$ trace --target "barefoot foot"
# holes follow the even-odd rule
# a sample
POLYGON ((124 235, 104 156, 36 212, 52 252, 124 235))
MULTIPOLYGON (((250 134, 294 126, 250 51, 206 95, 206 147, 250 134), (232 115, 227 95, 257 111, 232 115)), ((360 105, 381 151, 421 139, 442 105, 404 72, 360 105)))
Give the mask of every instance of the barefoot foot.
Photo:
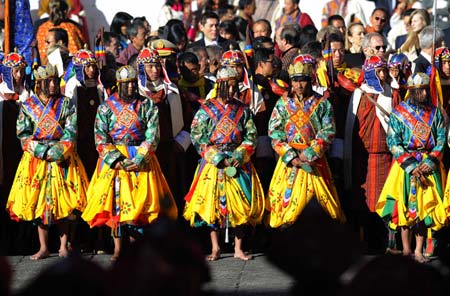
POLYGON ((206 261, 214 261, 219 259, 220 257, 220 250, 212 250, 211 254, 208 255, 206 259, 208 260, 206 261))
POLYGON ((67 248, 63 248, 65 249, 60 249, 58 252, 58 256, 62 258, 65 258, 69 256, 70 252, 67 248))
POLYGON ((44 259, 48 257, 49 257, 50 253, 46 250, 39 250, 37 253, 31 256, 30 257, 31 260, 37 260, 44 259))
POLYGON ((242 250, 235 250, 234 258, 240 259, 246 261, 251 260, 254 258, 250 255, 246 255, 242 250))
POLYGON ((426 263, 430 261, 430 260, 424 257, 422 253, 416 252, 415 251, 414 256, 415 261, 419 262, 420 263, 426 263))

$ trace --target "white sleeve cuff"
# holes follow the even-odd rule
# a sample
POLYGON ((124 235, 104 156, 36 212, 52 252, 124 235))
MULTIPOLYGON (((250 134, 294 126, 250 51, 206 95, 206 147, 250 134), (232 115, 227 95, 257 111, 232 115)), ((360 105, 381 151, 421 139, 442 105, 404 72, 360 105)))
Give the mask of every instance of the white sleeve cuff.
POLYGON ((175 141, 181 145, 183 148, 185 152, 191 144, 192 142, 191 143, 190 133, 189 133, 186 131, 183 130, 179 132, 175 138, 175 141))
POLYGON ((343 159, 344 151, 344 140, 340 138, 335 138, 330 148, 330 157, 332 158, 336 158, 343 159))

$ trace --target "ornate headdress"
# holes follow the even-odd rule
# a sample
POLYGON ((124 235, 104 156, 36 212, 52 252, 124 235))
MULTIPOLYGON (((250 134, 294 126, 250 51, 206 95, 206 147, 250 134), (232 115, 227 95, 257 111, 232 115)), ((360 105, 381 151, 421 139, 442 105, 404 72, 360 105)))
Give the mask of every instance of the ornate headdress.
POLYGON ((362 74, 360 78, 361 79, 371 88, 378 92, 383 92, 383 89, 384 90, 378 77, 376 74, 376 68, 386 68, 387 64, 385 60, 382 58, 378 56, 374 55, 366 59, 362 68, 362 74))
POLYGON ((75 73, 77 80, 84 83, 85 77, 84 71, 84 67, 92 64, 96 64, 98 62, 97 61, 93 52, 87 49, 81 49, 77 51, 75 55, 72 59, 73 65, 75 69, 75 73))
POLYGON ((24 57, 16 52, 12 52, 4 56, 1 69, 2 80, 6 83, 7 88, 11 91, 14 89, 13 84, 12 68, 25 68, 27 64, 24 57))
POLYGON ((136 71, 133 67, 129 65, 127 65, 120 67, 116 72, 116 79, 118 83, 134 81, 138 80, 137 79, 137 75, 136 71))
POLYGON ((221 59, 221 65, 224 66, 239 65, 243 65, 245 60, 242 52, 238 50, 233 49, 232 45, 229 50, 223 53, 221 59))
POLYGON ((219 83, 224 81, 235 80, 238 78, 238 74, 236 70, 234 68, 228 67, 224 67, 220 69, 219 69, 217 73, 217 82, 219 83))
POLYGON ((405 70, 410 69, 411 64, 410 63, 407 56, 404 54, 400 52, 397 53, 392 55, 390 59, 388 64, 388 68, 398 67, 400 71, 404 71, 405 70))
POLYGON ((420 72, 419 72, 410 76, 407 83, 408 85, 408 89, 426 88, 429 87, 430 83, 430 77, 424 73, 420 72))
POLYGON ((138 56, 136 61, 138 65, 144 64, 147 63, 158 63, 162 60, 161 59, 156 49, 148 48, 146 47, 141 50, 138 56))
POLYGON ((300 54, 295 58, 290 66, 289 65, 288 71, 290 78, 299 77, 307 78, 311 79, 313 77, 315 69, 316 63, 316 61, 313 56, 312 56, 308 54, 300 54))
POLYGON ((441 47, 436 49, 435 54, 434 60, 434 64, 436 68, 440 68, 441 64, 442 61, 446 61, 450 60, 450 51, 448 47, 441 47))
POLYGON ((51 64, 47 64, 46 66, 40 66, 35 70, 33 72, 36 81, 39 81, 47 79, 51 77, 59 77, 58 72, 56 67, 51 64))
POLYGON ((93 52, 87 49, 82 49, 78 50, 72 60, 73 60, 74 65, 79 66, 85 66, 91 64, 96 64, 97 61, 93 52))

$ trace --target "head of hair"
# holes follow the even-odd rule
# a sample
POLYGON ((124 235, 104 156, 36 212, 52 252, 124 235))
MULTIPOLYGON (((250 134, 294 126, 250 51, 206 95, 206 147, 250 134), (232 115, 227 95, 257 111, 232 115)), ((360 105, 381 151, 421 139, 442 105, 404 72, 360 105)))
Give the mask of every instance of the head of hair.
POLYGON ((328 17, 327 23, 328 25, 332 25, 332 22, 336 20, 340 20, 345 23, 345 22, 344 18, 340 15, 332 15, 328 17))
POLYGON ((218 21, 220 20, 218 15, 214 12, 210 11, 207 11, 203 13, 200 19, 200 23, 204 26, 206 23, 208 19, 216 19, 218 21))
POLYGON ((427 26, 431 24, 431 20, 430 15, 427 10, 423 9, 415 9, 410 15, 409 24, 411 24, 412 20, 412 19, 415 15, 419 15, 422 18, 426 25, 427 26))
POLYGON ((253 39, 253 44, 252 44, 254 49, 256 50, 260 48, 265 48, 264 43, 270 43, 272 48, 274 47, 274 43, 272 39, 270 37, 264 36, 260 36, 253 39))
POLYGON ((253 23, 255 24, 253 25, 260 24, 264 24, 267 28, 269 35, 270 36, 272 32, 272 28, 270 22, 266 19, 259 19, 253 23))
POLYGON ((363 39, 362 44, 362 49, 365 49, 370 47, 370 43, 373 37, 379 37, 383 39, 386 45, 387 43, 387 42, 384 36, 377 32, 372 32, 367 34, 366 34, 363 39))
POLYGON ((223 19, 221 18, 226 15, 228 12, 230 10, 234 12, 235 11, 235 7, 233 5, 227 4, 226 5, 220 6, 217 13, 219 17, 219 19, 223 19))
POLYGON ((299 28, 301 28, 296 24, 292 25, 286 26, 282 29, 280 36, 281 40, 285 40, 287 44, 293 45, 295 47, 297 46, 299 38, 300 32, 299 28))
POLYGON ((299 47, 301 47, 307 43, 311 41, 315 40, 318 32, 314 25, 307 25, 300 30, 299 39, 299 47))
POLYGON ((194 53, 190 52, 183 52, 185 53, 181 53, 178 57, 178 63, 180 67, 185 65, 187 63, 194 64, 198 64, 199 62, 198 58, 197 57, 194 53))
POLYGON ((60 41, 62 41, 63 45, 67 47, 68 45, 69 37, 68 39, 68 34, 66 30, 61 28, 53 28, 49 29, 49 32, 54 32, 55 42, 57 43, 60 41))
POLYGON ((219 64, 222 55, 224 51, 223 51, 222 47, 221 47, 217 45, 209 45, 205 47, 208 55, 208 57, 211 63, 218 62, 219 64))
POLYGON ((140 16, 142 17, 135 17, 132 22, 135 23, 133 22, 138 22, 144 26, 145 26, 145 22, 149 23, 147 22, 149 21, 147 21, 145 16, 140 16))
POLYGON ((200 46, 194 46, 189 48, 184 52, 189 52, 193 53, 197 56, 198 60, 201 60, 200 52, 204 51, 206 54, 207 56, 208 54, 208 53, 205 48, 206 47, 200 46))
POLYGON ((320 42, 315 40, 314 40, 307 43, 303 46, 301 48, 301 52, 304 54, 309 54, 315 58, 316 59, 318 59, 322 57, 322 46, 320 42))
POLYGON ((49 5, 50 9, 49 18, 51 22, 55 25, 59 25, 62 22, 67 19, 68 6, 66 2, 62 0, 51 0, 49 5))
MULTIPOLYGON (((433 43, 434 27, 432 26, 426 26, 419 34, 419 39, 420 47, 422 48, 429 49, 433 47, 433 43)), ((436 31, 434 42, 435 47, 441 46, 440 45, 444 37, 444 35, 442 29, 438 28, 437 27, 435 33, 436 31)))
POLYGON ((265 48, 260 48, 256 50, 255 49, 254 58, 254 62, 256 66, 260 63, 258 62, 265 62, 270 59, 270 56, 274 54, 273 50, 272 50, 265 48))
POLYGON ((291 0, 294 5, 299 5, 300 0, 291 0))
POLYGON ((110 31, 119 35, 120 37, 121 33, 121 27, 124 26, 129 26, 133 18, 131 15, 125 12, 117 12, 113 18, 110 27, 110 31))
MULTIPOLYGON (((323 40, 323 42, 322 43, 326 42, 330 44, 333 42, 340 42, 344 47, 345 45, 345 43, 342 37, 342 35, 338 34, 332 33, 328 35, 328 40, 323 40)), ((322 47, 325 48, 325 44, 322 44, 322 47)))
POLYGON ((164 27, 162 27, 162 32, 158 34, 160 38, 165 39, 171 42, 176 45, 185 42, 186 44, 188 40, 187 35, 187 33, 182 21, 176 19, 172 19, 168 21, 164 27))
POLYGON ((239 0, 238 6, 240 10, 242 10, 247 6, 251 5, 254 0, 239 0))
POLYGON ((145 26, 143 22, 141 21, 135 21, 133 20, 129 26, 127 28, 127 36, 131 41, 131 37, 136 37, 140 28, 145 28, 145 26))
POLYGON ((113 38, 115 38, 119 40, 119 35, 113 32, 105 31, 103 33, 103 39, 105 46, 109 46, 111 43, 113 38))
POLYGON ((320 42, 323 42, 327 35, 334 34, 341 35, 342 37, 342 33, 336 27, 328 25, 324 27, 319 30, 316 36, 316 40, 320 42))
POLYGON ((376 13, 374 12, 380 11, 384 12, 387 18, 389 17, 389 13, 387 9, 384 7, 376 7, 372 12, 371 16, 372 16, 376 13))
POLYGON ((411 8, 404 10, 401 15, 402 18, 406 17, 404 16, 409 16, 417 9, 411 8))
POLYGON ((240 40, 239 35, 239 33, 236 25, 234 21, 230 20, 224 20, 226 21, 222 21, 219 25, 219 29, 223 29, 225 32, 234 36, 234 40, 240 40))

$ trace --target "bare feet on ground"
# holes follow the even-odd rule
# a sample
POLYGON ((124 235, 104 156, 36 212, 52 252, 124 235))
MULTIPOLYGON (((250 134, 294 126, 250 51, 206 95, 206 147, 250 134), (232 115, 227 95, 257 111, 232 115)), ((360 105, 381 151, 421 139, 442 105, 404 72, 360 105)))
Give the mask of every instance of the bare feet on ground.
POLYGON ((48 250, 39 250, 38 252, 31 256, 30 257, 31 260, 36 260, 45 259, 45 258, 49 257, 50 253, 49 254, 48 250))
POLYGON ((246 255, 242 250, 235 250, 234 257, 235 258, 236 258, 246 261, 251 260, 254 258, 250 255, 246 255))
POLYGON ((214 261, 219 259, 220 257, 220 249, 218 250, 212 250, 211 255, 210 253, 207 257, 207 261, 214 261))

